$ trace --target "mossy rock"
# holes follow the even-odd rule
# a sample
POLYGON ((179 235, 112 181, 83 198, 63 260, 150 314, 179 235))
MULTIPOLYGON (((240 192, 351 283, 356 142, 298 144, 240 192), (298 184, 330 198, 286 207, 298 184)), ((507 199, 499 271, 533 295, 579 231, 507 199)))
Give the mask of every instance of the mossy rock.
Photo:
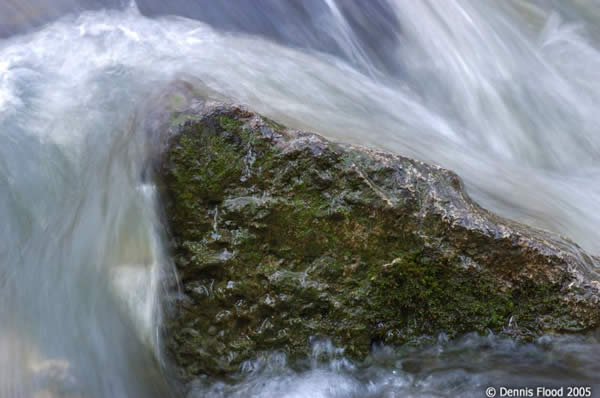
POLYGON ((204 374, 226 376, 238 370, 243 361, 254 358, 262 351, 283 350, 291 359, 307 356, 312 338, 330 338, 352 358, 365 358, 374 343, 400 345, 443 332, 452 337, 471 331, 505 333, 527 340, 545 332, 582 332, 599 326, 598 283, 591 279, 586 262, 597 261, 566 239, 497 217, 469 200, 457 175, 447 170, 404 157, 331 142, 315 134, 292 130, 239 106, 213 103, 176 115, 177 120, 188 121, 175 127, 160 163, 159 179, 173 245, 172 250, 184 295, 176 303, 164 330, 168 347, 184 378, 193 378, 204 374))

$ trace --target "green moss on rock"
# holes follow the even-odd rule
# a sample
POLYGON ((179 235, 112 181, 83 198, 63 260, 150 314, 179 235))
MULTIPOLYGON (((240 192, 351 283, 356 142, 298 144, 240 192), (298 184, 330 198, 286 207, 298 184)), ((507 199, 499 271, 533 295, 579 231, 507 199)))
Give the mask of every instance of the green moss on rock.
POLYGON ((494 217, 469 200, 454 173, 405 158, 331 143, 316 135, 291 131, 274 122, 234 106, 213 106, 191 116, 196 119, 184 124, 166 152, 160 172, 167 204, 166 212, 174 243, 173 252, 185 295, 174 311, 165 331, 169 347, 184 376, 227 375, 261 351, 283 350, 292 358, 304 357, 310 350, 309 338, 330 338, 354 358, 365 358, 373 343, 402 344, 442 332, 454 337, 465 332, 490 330, 529 339, 545 331, 582 331, 597 326, 599 317, 593 298, 598 294, 576 283, 576 252, 556 251, 549 242, 556 237, 494 217))

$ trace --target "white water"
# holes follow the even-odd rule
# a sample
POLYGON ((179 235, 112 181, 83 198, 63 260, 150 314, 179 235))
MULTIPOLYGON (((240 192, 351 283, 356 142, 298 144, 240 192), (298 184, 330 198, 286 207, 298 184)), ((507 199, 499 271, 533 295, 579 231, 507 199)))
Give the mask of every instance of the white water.
MULTIPOLYGON (((0 41, 0 360, 0 397, 167 397, 159 334, 162 281, 171 268, 164 249, 155 192, 146 167, 152 142, 145 127, 152 124, 156 96, 175 79, 190 81, 207 95, 234 100, 288 124, 313 130, 335 139, 377 147, 441 164, 461 174, 470 193, 483 205, 503 215, 566 235, 591 251, 599 253, 600 195, 600 58, 597 5, 594 1, 554 2, 500 1, 391 1, 385 4, 385 18, 363 11, 362 18, 349 18, 344 1, 309 1, 310 26, 257 10, 262 23, 277 26, 277 33, 247 34, 247 25, 230 34, 200 21, 178 17, 145 17, 133 6, 118 10, 92 11, 68 15, 34 32, 0 41), (327 38, 321 47, 313 29, 327 38)), ((482 395, 485 383, 592 382, 599 369, 584 356, 599 350, 595 339, 578 339, 528 346, 495 340, 490 344, 470 339, 415 353, 401 353, 368 366, 340 360, 293 372, 277 355, 233 388, 209 381, 197 385, 197 396, 330 397, 364 397, 482 395), (404 369, 407 359, 427 357, 419 371, 404 369), (517 376, 506 369, 519 360, 528 371, 517 376), (494 362, 474 361, 486 348, 494 362), (476 366, 460 364, 465 349, 476 366)), ((283 16, 292 11, 291 3, 278 3, 283 16)))

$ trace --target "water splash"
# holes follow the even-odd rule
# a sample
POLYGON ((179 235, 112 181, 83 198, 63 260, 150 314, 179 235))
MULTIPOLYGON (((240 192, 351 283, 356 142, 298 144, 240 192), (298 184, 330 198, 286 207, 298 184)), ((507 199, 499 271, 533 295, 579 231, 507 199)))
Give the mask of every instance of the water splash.
MULTIPOLYGON (((592 251, 599 252, 597 226, 600 221, 599 154, 600 57, 596 25, 600 17, 591 2, 491 1, 384 1, 364 2, 313 0, 296 9, 292 3, 266 3, 264 10, 251 1, 236 4, 254 10, 252 22, 236 24, 237 19, 201 22, 176 16, 149 18, 140 13, 144 5, 72 14, 28 34, 0 41, 0 268, 0 397, 51 396, 146 397, 167 395, 159 364, 161 360, 159 298, 169 263, 165 252, 155 192, 146 170, 154 141, 147 128, 161 111, 153 101, 174 79, 191 82, 197 94, 235 100, 284 123, 320 132, 334 139, 368 145, 438 163, 457 171, 465 180, 468 192, 484 205, 504 215, 567 235, 592 251)), ((372 368, 344 365, 335 370, 316 365, 298 374, 287 365, 235 387, 216 384, 207 391, 214 396, 376 396, 429 396, 448 391, 460 392, 470 384, 481 385, 487 374, 510 372, 481 363, 467 371, 456 363, 462 352, 458 349, 442 359, 420 366, 427 375, 418 379, 392 365, 372 368)), ((597 342, 584 340, 573 344, 575 372, 588 381, 597 368, 581 356, 587 350, 597 350, 597 342)), ((531 365, 522 380, 538 380, 547 369, 531 365)), ((544 346, 517 346, 515 361, 544 346)), ((485 348, 470 340, 479 353, 485 348)))

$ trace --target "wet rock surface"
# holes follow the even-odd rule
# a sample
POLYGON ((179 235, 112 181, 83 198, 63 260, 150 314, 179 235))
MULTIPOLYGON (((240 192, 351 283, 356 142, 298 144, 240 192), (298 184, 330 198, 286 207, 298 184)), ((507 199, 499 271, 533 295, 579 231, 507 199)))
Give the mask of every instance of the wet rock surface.
POLYGON ((237 105, 198 103, 190 110, 174 114, 158 170, 158 175, 182 293, 174 303, 164 331, 169 351, 185 379, 202 375, 225 376, 240 369, 241 364, 265 351, 283 351, 292 359, 307 356, 312 338, 330 338, 352 358, 363 359, 374 344, 402 345, 444 332, 451 338, 470 331, 505 333, 526 340, 548 332, 564 333, 583 332, 596 328, 600 322, 598 302, 600 287, 593 269, 598 261, 569 240, 498 217, 471 201, 453 172, 412 159, 355 146, 336 144, 316 134, 292 130, 237 105))

